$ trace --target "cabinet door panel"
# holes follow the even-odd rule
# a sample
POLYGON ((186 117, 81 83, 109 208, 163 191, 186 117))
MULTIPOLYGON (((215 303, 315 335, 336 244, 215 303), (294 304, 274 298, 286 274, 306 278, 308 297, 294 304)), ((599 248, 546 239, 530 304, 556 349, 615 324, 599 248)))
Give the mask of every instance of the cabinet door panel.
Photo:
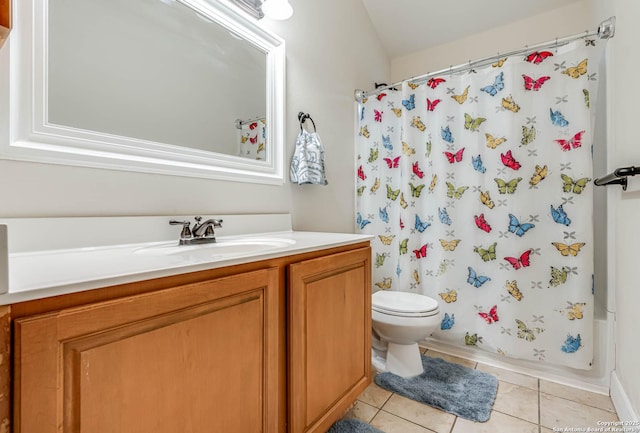
POLYGON ((371 298, 370 275, 370 250, 367 248, 302 262, 291 266, 289 295, 290 303, 290 432, 324 432, 347 408, 370 382, 371 370, 371 298))
POLYGON ((143 433, 200 432, 275 432, 278 420, 271 400, 276 397, 277 353, 272 349, 277 337, 276 297, 277 289, 277 270, 264 270, 211 281, 69 310, 54 314, 18 320, 16 324, 16 432, 143 433), (96 329, 90 322, 110 325, 96 329))

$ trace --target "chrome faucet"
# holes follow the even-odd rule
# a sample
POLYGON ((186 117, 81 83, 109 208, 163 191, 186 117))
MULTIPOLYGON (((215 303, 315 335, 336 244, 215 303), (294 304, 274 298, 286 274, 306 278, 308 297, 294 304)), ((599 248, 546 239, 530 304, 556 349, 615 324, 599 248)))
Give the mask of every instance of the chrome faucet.
POLYGON ((190 227, 190 221, 169 220, 169 224, 174 225, 182 225, 183 227, 180 236, 179 245, 189 245, 205 243, 211 243, 216 242, 214 228, 221 228, 223 220, 219 219, 209 219, 203 222, 201 216, 196 216, 193 228, 190 227))

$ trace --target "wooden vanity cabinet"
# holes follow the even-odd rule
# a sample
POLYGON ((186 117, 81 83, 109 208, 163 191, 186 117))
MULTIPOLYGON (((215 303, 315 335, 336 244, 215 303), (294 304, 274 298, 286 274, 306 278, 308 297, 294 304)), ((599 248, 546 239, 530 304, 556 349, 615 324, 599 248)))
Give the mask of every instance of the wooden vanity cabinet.
POLYGON ((366 241, 353 245, 84 292, 9 306, 3 338, 8 338, 9 322, 12 327, 12 355, 11 396, 0 394, 0 410, 12 400, 11 427, 3 419, 2 427, 15 433, 281 433, 323 432, 338 420, 370 382, 370 249, 366 241))
POLYGON ((79 433, 277 432, 277 357, 275 341, 277 337, 277 318, 274 312, 277 290, 277 269, 267 269, 222 278, 16 320, 15 327, 15 432, 28 433, 74 432, 79 433))

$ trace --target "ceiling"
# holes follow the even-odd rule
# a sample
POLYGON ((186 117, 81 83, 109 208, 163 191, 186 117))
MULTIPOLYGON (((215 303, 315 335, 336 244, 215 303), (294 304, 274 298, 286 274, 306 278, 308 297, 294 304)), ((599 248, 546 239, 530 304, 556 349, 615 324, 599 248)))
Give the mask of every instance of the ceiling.
POLYGON ((421 0, 362 0, 373 24, 390 58, 394 58, 449 42, 505 24, 561 7, 580 0, 421 0))

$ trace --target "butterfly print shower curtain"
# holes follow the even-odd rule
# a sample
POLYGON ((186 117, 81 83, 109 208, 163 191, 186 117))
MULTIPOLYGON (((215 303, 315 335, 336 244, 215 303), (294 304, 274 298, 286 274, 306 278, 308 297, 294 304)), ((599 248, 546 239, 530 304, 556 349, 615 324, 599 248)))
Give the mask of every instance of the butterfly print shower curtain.
POLYGON ((443 322, 432 338, 451 344, 473 346, 503 355, 588 370, 593 358, 593 288, 592 153, 594 109, 602 42, 585 38, 557 48, 507 58, 472 71, 435 77, 423 83, 404 82, 401 90, 386 90, 358 104, 359 128, 357 139, 357 230, 374 235, 373 290, 395 290, 421 293, 439 300, 443 322))
POLYGON ((243 123, 238 131, 238 155, 246 158, 258 160, 266 160, 266 122, 264 119, 260 119, 250 122, 243 123))

